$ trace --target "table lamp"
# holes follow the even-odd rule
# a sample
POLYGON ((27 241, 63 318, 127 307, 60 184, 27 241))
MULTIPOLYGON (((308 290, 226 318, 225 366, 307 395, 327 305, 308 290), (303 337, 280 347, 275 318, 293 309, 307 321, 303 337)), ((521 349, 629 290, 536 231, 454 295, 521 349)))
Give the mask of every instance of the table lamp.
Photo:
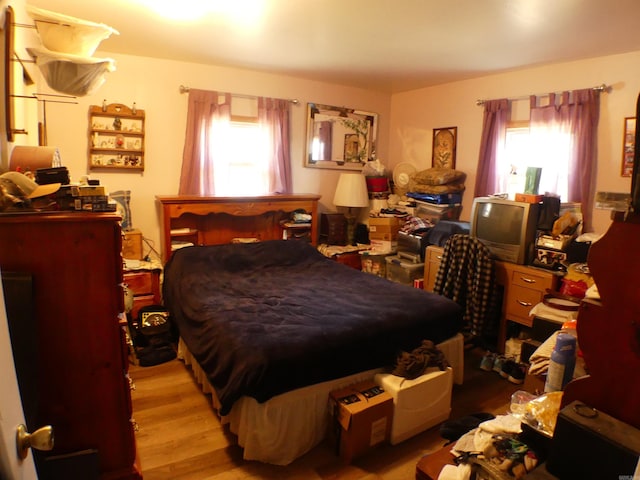
POLYGON ((335 206, 348 207, 348 212, 346 216, 347 222, 347 242, 350 246, 355 244, 354 238, 355 234, 355 223, 356 217, 352 212, 352 208, 368 207, 369 203, 368 192, 364 175, 357 173, 341 173, 338 182, 334 196, 333 202, 335 206))

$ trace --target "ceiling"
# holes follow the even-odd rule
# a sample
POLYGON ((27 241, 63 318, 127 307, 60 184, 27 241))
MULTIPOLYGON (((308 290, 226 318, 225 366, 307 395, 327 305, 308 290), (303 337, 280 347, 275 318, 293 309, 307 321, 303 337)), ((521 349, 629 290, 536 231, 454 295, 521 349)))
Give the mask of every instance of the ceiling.
POLYGON ((640 0, 563 0, 557 3, 546 0, 184 0, 165 2, 157 0, 27 0, 29 5, 111 26, 120 32, 101 43, 99 51, 170 59, 251 69, 379 90, 392 93, 539 65, 576 60, 640 50, 640 0), (178 18, 191 11, 186 7, 191 3, 208 6, 214 10, 199 19, 190 20, 178 18), (146 4, 164 5, 170 3, 170 19, 152 11, 146 4))

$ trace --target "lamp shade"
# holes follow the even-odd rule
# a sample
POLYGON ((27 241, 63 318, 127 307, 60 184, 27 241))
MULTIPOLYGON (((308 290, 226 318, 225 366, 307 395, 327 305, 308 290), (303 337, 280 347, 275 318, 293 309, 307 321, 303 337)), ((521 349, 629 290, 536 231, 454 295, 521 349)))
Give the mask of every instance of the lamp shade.
POLYGON ((335 206, 352 207, 364 207, 368 206, 369 202, 368 192, 364 175, 357 173, 341 173, 338 182, 333 201, 335 206))

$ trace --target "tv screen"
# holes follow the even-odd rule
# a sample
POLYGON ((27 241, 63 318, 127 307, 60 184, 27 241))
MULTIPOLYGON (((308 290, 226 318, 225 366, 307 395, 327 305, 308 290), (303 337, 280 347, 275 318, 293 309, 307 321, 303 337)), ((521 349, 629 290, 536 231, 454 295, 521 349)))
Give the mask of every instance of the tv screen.
POLYGON ((499 260, 521 264, 526 264, 530 262, 533 254, 539 209, 539 205, 490 197, 479 197, 474 199, 471 216, 471 224, 470 235, 477 238, 490 250, 493 257, 499 260))
POLYGON ((478 205, 477 220, 477 228, 476 233, 477 237, 492 242, 496 242, 516 245, 520 244, 521 238, 521 228, 524 215, 524 209, 516 206, 490 202, 478 205))

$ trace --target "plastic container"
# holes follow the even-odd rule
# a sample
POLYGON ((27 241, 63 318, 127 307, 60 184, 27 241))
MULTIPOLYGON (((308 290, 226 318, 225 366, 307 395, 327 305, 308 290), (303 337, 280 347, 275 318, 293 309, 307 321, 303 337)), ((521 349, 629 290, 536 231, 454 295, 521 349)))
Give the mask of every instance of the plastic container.
POLYGON ((368 273, 384 278, 386 278, 386 265, 385 258, 391 255, 391 253, 373 253, 369 251, 361 252, 361 264, 363 272, 368 273))
POLYGON ((119 35, 118 31, 107 25, 93 22, 27 5, 27 13, 34 19, 39 36, 44 47, 55 52, 88 57, 93 55, 101 42, 112 35, 119 35))
POLYGON ((371 192, 387 192, 389 189, 389 184, 387 176, 366 176, 365 178, 368 191, 371 192))
POLYGON ((413 280, 424 276, 424 263, 416 263, 403 259, 397 255, 385 257, 386 265, 386 278, 389 280, 406 285, 413 286, 413 280))
POLYGON ((510 411, 513 415, 521 419, 524 415, 526 410, 526 404, 530 401, 536 398, 536 395, 526 391, 519 390, 511 395, 510 411))
POLYGON ((557 337, 555 346, 550 358, 549 366, 544 391, 549 392, 562 391, 567 383, 572 380, 576 361, 576 338, 572 335, 568 333, 559 333, 557 337))

